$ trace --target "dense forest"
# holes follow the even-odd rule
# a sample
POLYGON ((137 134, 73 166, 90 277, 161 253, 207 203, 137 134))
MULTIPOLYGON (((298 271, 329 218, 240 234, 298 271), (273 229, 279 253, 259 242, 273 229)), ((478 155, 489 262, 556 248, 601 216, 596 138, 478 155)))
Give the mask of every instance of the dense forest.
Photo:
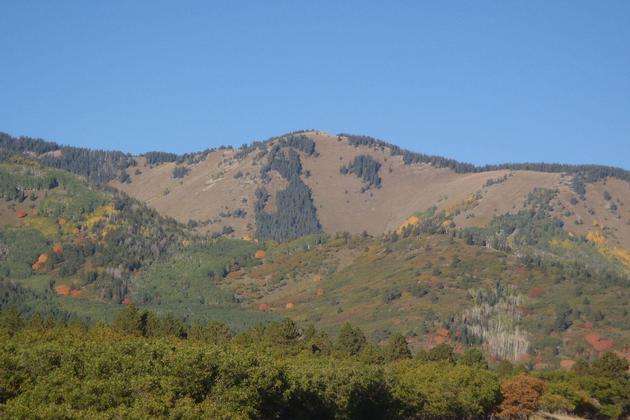
POLYGON ((473 347, 459 355, 446 344, 412 355, 403 336, 394 335, 380 347, 370 343, 360 329, 347 323, 334 338, 311 326, 303 327, 289 320, 260 325, 236 334, 220 322, 188 325, 170 316, 160 317, 130 305, 121 311, 111 326, 86 324, 77 320, 66 322, 55 321, 38 314, 26 319, 11 309, 0 312, 0 415, 4 417, 80 418, 91 417, 213 418, 217 419, 304 418, 335 419, 524 417, 539 412, 565 413, 591 418, 622 418, 630 414, 630 381, 627 362, 609 351, 593 362, 581 360, 570 370, 531 374, 522 367, 504 362, 490 366, 483 353, 473 347))
POLYGON ((257 237, 261 239, 269 239, 281 242, 307 235, 321 232, 321 228, 311 194, 310 188, 301 180, 302 168, 300 156, 293 148, 301 149, 304 153, 311 154, 315 152, 313 140, 303 137, 291 137, 283 143, 274 145, 268 153, 266 164, 261 167, 261 177, 266 183, 271 180, 269 172, 275 169, 288 183, 288 187, 276 193, 276 213, 267 213, 265 209, 270 195, 263 186, 256 191, 256 202, 255 206, 257 237))
POLYGON ((32 154, 42 163, 47 166, 68 171, 85 177, 89 180, 96 183, 106 183, 114 179, 118 179, 123 182, 127 181, 129 177, 126 171, 128 167, 137 165, 135 161, 129 154, 116 151, 107 151, 65 146, 39 139, 34 139, 27 137, 14 138, 4 133, 0 133, 0 149, 11 153, 32 154))

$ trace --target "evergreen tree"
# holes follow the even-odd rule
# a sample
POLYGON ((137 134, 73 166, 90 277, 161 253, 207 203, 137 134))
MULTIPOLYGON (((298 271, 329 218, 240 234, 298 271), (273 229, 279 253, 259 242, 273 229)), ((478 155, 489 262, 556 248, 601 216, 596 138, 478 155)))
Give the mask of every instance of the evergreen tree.
POLYGON ((383 350, 384 356, 387 361, 394 361, 409 358, 411 358, 411 352, 405 337, 400 333, 393 333, 389 338, 383 350))
POLYGON ((125 307, 119 311, 112 325, 113 329, 124 334, 137 335, 144 335, 143 316, 135 305, 132 304, 125 307))
POLYGON ((341 329, 336 341, 336 349, 340 354, 348 356, 357 355, 363 349, 367 342, 366 338, 362 330, 358 327, 354 328, 350 323, 346 323, 341 329))

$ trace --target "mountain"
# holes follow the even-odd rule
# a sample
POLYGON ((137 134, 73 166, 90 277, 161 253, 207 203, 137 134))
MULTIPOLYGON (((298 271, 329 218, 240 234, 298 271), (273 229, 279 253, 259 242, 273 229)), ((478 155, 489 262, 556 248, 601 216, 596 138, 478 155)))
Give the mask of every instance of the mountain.
POLYGON ((317 221, 301 220, 302 230, 280 235, 279 239, 293 239, 301 233, 316 233, 318 223, 324 233, 345 232, 378 235, 396 230, 413 216, 433 208, 438 212, 465 205, 466 209, 452 221, 459 227, 485 226, 493 217, 507 213, 515 213, 524 208, 527 196, 535 187, 558 190, 557 204, 551 214, 564 222, 567 231, 579 236, 594 232, 605 234, 612 245, 630 249, 630 208, 623 205, 630 202, 629 173, 619 169, 591 166, 520 164, 480 168, 441 158, 414 154, 371 138, 347 135, 333 136, 319 131, 308 131, 276 138, 238 149, 224 148, 180 160, 174 154, 165 162, 140 156, 126 183, 112 179, 111 185, 146 203, 163 214, 206 231, 221 233, 223 229, 234 230, 231 236, 271 237, 259 223, 269 223, 265 218, 257 219, 257 208, 264 201, 256 197, 256 190, 265 189, 267 198, 262 207, 263 213, 274 214, 277 209, 278 192, 286 190, 294 173, 300 180, 291 187, 299 193, 303 183, 311 192, 295 202, 282 203, 281 211, 293 206, 295 212, 311 212, 311 206, 315 208, 317 221), (287 169, 279 169, 286 162, 287 169))
POLYGON ((20 305, 27 314, 49 307, 55 314, 111 320, 120 307, 132 302, 162 315, 170 314, 185 321, 222 319, 236 329, 283 317, 336 332, 348 321, 361 327, 372 341, 380 344, 396 333, 403 333, 414 351, 449 342, 459 351, 468 346, 480 346, 496 360, 505 359, 543 369, 612 349, 630 359, 630 317, 627 306, 630 295, 630 173, 622 169, 594 165, 510 164, 480 167, 439 157, 409 152, 374 138, 346 134, 332 135, 318 131, 299 131, 237 148, 224 147, 183 155, 153 151, 140 156, 62 146, 41 140, 0 135, 0 184, 5 201, 0 206, 0 275, 5 292, 2 306, 20 305))

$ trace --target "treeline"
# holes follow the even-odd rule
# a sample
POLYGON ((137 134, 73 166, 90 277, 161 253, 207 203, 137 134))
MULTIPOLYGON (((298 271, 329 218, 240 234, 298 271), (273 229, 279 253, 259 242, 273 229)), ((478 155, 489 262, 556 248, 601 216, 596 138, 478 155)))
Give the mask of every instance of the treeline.
MULTIPOLYGON (((286 147, 276 144, 270 150, 267 157, 267 163, 261 167, 261 178, 266 182, 272 180, 268 172, 275 170, 288 181, 288 186, 283 190, 276 192, 276 213, 266 213, 265 208, 269 198, 269 194, 264 187, 257 189, 255 206, 257 237, 261 239, 269 239, 280 242, 297 238, 302 236, 321 232, 321 228, 313 201, 310 188, 301 180, 302 166, 299 154, 291 147, 286 147)), ((296 140, 298 144, 307 145, 296 140)))
POLYGON ((25 137, 14 138, 4 133, 0 133, 0 149, 13 153, 25 154, 32 153, 42 163, 47 166, 68 171, 85 177, 92 182, 99 184, 103 184, 115 179, 125 182, 130 178, 125 169, 131 166, 135 166, 137 162, 128 154, 117 151, 94 150, 60 145, 42 140, 25 137))
POLYGON ((283 419, 311 418, 326 419, 437 418, 523 418, 539 411, 565 413, 590 418, 622 418, 630 414, 630 385, 627 362, 610 352, 593 361, 580 360, 571 371, 530 374, 524 368, 502 363, 490 370, 481 352, 473 348, 458 356, 447 344, 412 355, 403 336, 395 333, 382 347, 369 343, 360 329, 347 324, 334 338, 312 327, 303 328, 288 320, 257 326, 237 334, 217 321, 189 326, 169 316, 161 318, 130 306, 121 311, 111 327, 100 325, 90 327, 78 322, 56 322, 38 315, 25 320, 14 311, 3 311, 0 316, 0 416, 13 418, 36 417, 122 417, 248 419, 272 418, 283 419))
POLYGON ((389 149, 392 156, 402 156, 405 164, 427 163, 440 168, 449 168, 459 173, 482 172, 500 170, 525 170, 552 173, 565 173, 578 176, 582 182, 592 183, 609 177, 613 177, 630 182, 630 171, 620 168, 598 165, 577 165, 553 163, 512 163, 478 166, 438 156, 428 155, 409 151, 387 142, 367 136, 342 133, 337 136, 348 138, 348 142, 355 147, 366 146, 382 150, 389 149))
POLYGON ((293 134, 282 137, 279 142, 280 146, 285 147, 290 147, 301 151, 310 156, 315 153, 315 142, 310 138, 302 134, 293 134))
POLYGON ((379 175, 379 171, 381 167, 381 163, 370 155, 357 155, 350 164, 345 165, 340 168, 340 173, 344 175, 351 173, 362 179, 365 184, 364 189, 368 189, 372 187, 380 188, 382 180, 379 175))
POLYGON ((18 157, 7 152, 0 151, 0 163, 8 163, 12 165, 12 170, 6 170, 0 169, 0 197, 8 201, 16 200, 21 203, 29 197, 36 198, 37 191, 44 190, 51 190, 59 186, 59 181, 57 176, 48 173, 42 174, 35 166, 17 167, 12 164, 27 163, 18 157))

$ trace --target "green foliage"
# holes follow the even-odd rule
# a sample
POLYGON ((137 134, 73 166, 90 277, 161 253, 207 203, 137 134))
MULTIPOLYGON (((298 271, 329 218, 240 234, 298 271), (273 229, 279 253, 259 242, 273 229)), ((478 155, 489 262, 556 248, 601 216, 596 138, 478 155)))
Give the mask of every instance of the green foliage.
POLYGON ((38 256, 48 250, 49 246, 48 242, 44 236, 38 231, 34 229, 17 229, 11 228, 0 232, 0 247, 3 246, 8 250, 4 258, 0 259, 0 277, 21 278, 26 278, 32 274, 32 264, 37 260, 38 256))
POLYGON ((477 348, 469 348, 464 351, 458 362, 468 366, 477 366, 481 367, 486 368, 488 367, 488 363, 483 352, 477 348))
MULTIPOLYGON (((7 418, 40 417, 117 417, 258 419, 264 418, 370 419, 393 418, 485 418, 500 410, 517 414, 536 407, 594 418, 620 418, 630 413, 628 373, 618 370, 628 367, 608 356, 594 364, 586 376, 569 372, 547 372, 535 377, 506 378, 500 387, 499 377, 480 362, 478 355, 471 353, 458 364, 443 361, 431 362, 408 359, 382 364, 339 353, 331 355, 314 350, 311 345, 320 335, 312 326, 303 330, 290 321, 255 327, 244 333, 248 340, 231 339, 225 325, 217 323, 191 327, 184 335, 170 317, 161 318, 130 306, 119 314, 112 329, 101 324, 89 328, 79 323, 49 323, 39 316, 26 321, 15 311, 0 311, 0 413, 7 418), (159 334, 150 333, 160 324, 164 326, 159 334)), ((357 332, 350 326, 343 334, 353 335, 357 332)))
POLYGON ((43 165, 67 171, 83 176, 93 182, 103 184, 119 177, 125 180, 128 176, 125 170, 130 166, 135 165, 135 161, 127 154, 117 151, 106 151, 64 146, 38 139, 34 139, 26 137, 14 138, 4 133, 0 133, 0 149, 12 153, 26 154, 34 153, 36 157, 43 165))
POLYGON ((398 418, 482 418, 487 416, 494 410, 499 399, 499 381, 494 373, 479 367, 471 367, 463 365, 454 365, 447 363, 419 363, 410 360, 394 364, 390 368, 393 373, 392 394, 400 404, 397 414, 398 418))
POLYGON ((173 169, 172 176, 175 180, 176 179, 184 178, 190 171, 190 169, 184 166, 177 166, 173 169))
POLYGON ((339 333, 336 344, 336 351, 342 355, 349 356, 357 355, 363 349, 367 342, 366 337, 359 327, 353 327, 350 323, 344 324, 339 333))
POLYGON ((388 341, 384 347, 383 352, 386 361, 395 361, 408 358, 411 358, 411 352, 405 337, 400 333, 395 333, 389 337, 388 341))
POLYGON ((422 350, 418 351, 415 356, 416 359, 422 361, 440 362, 444 362, 455 363, 455 356, 453 347, 447 344, 443 344, 439 344, 428 351, 422 350))
MULTIPOLYGON (((338 135, 347 138, 350 144, 356 147, 363 145, 382 150, 389 149, 392 156, 402 156, 405 164, 427 163, 437 167, 449 168, 459 173, 481 172, 503 170, 522 170, 555 173, 565 173, 577 175, 573 179, 579 179, 580 183, 593 182, 610 177, 615 177, 630 182, 630 171, 619 168, 597 165, 573 165, 553 163, 513 163, 493 165, 477 166, 442 157, 411 152, 400 147, 372 137, 342 133, 338 135)), ((574 186, 574 190, 579 194, 583 195, 580 190, 574 186)))
POLYGON ((276 200, 277 211, 272 214, 265 212, 265 207, 270 196, 264 187, 256 190, 256 203, 255 207, 256 219, 257 237, 261 239, 269 239, 280 242, 298 238, 305 235, 321 233, 321 228, 313 202, 310 190, 300 178, 302 167, 299 154, 290 147, 287 155, 279 145, 274 145, 269 154, 267 163, 261 169, 261 176, 267 183, 270 179, 268 171, 275 170, 288 181, 288 186, 277 193, 276 200))
POLYGON ((312 156, 315 152, 315 142, 310 138, 302 134, 290 134, 281 138, 279 144, 284 147, 290 147, 301 151, 308 156, 312 156))
POLYGON ((379 175, 379 171, 381 166, 381 163, 370 155, 358 155, 348 165, 340 167, 340 172, 345 175, 346 174, 351 173, 362 179, 364 181, 365 185, 364 189, 368 189, 373 186, 377 188, 381 188, 381 179, 379 175))

